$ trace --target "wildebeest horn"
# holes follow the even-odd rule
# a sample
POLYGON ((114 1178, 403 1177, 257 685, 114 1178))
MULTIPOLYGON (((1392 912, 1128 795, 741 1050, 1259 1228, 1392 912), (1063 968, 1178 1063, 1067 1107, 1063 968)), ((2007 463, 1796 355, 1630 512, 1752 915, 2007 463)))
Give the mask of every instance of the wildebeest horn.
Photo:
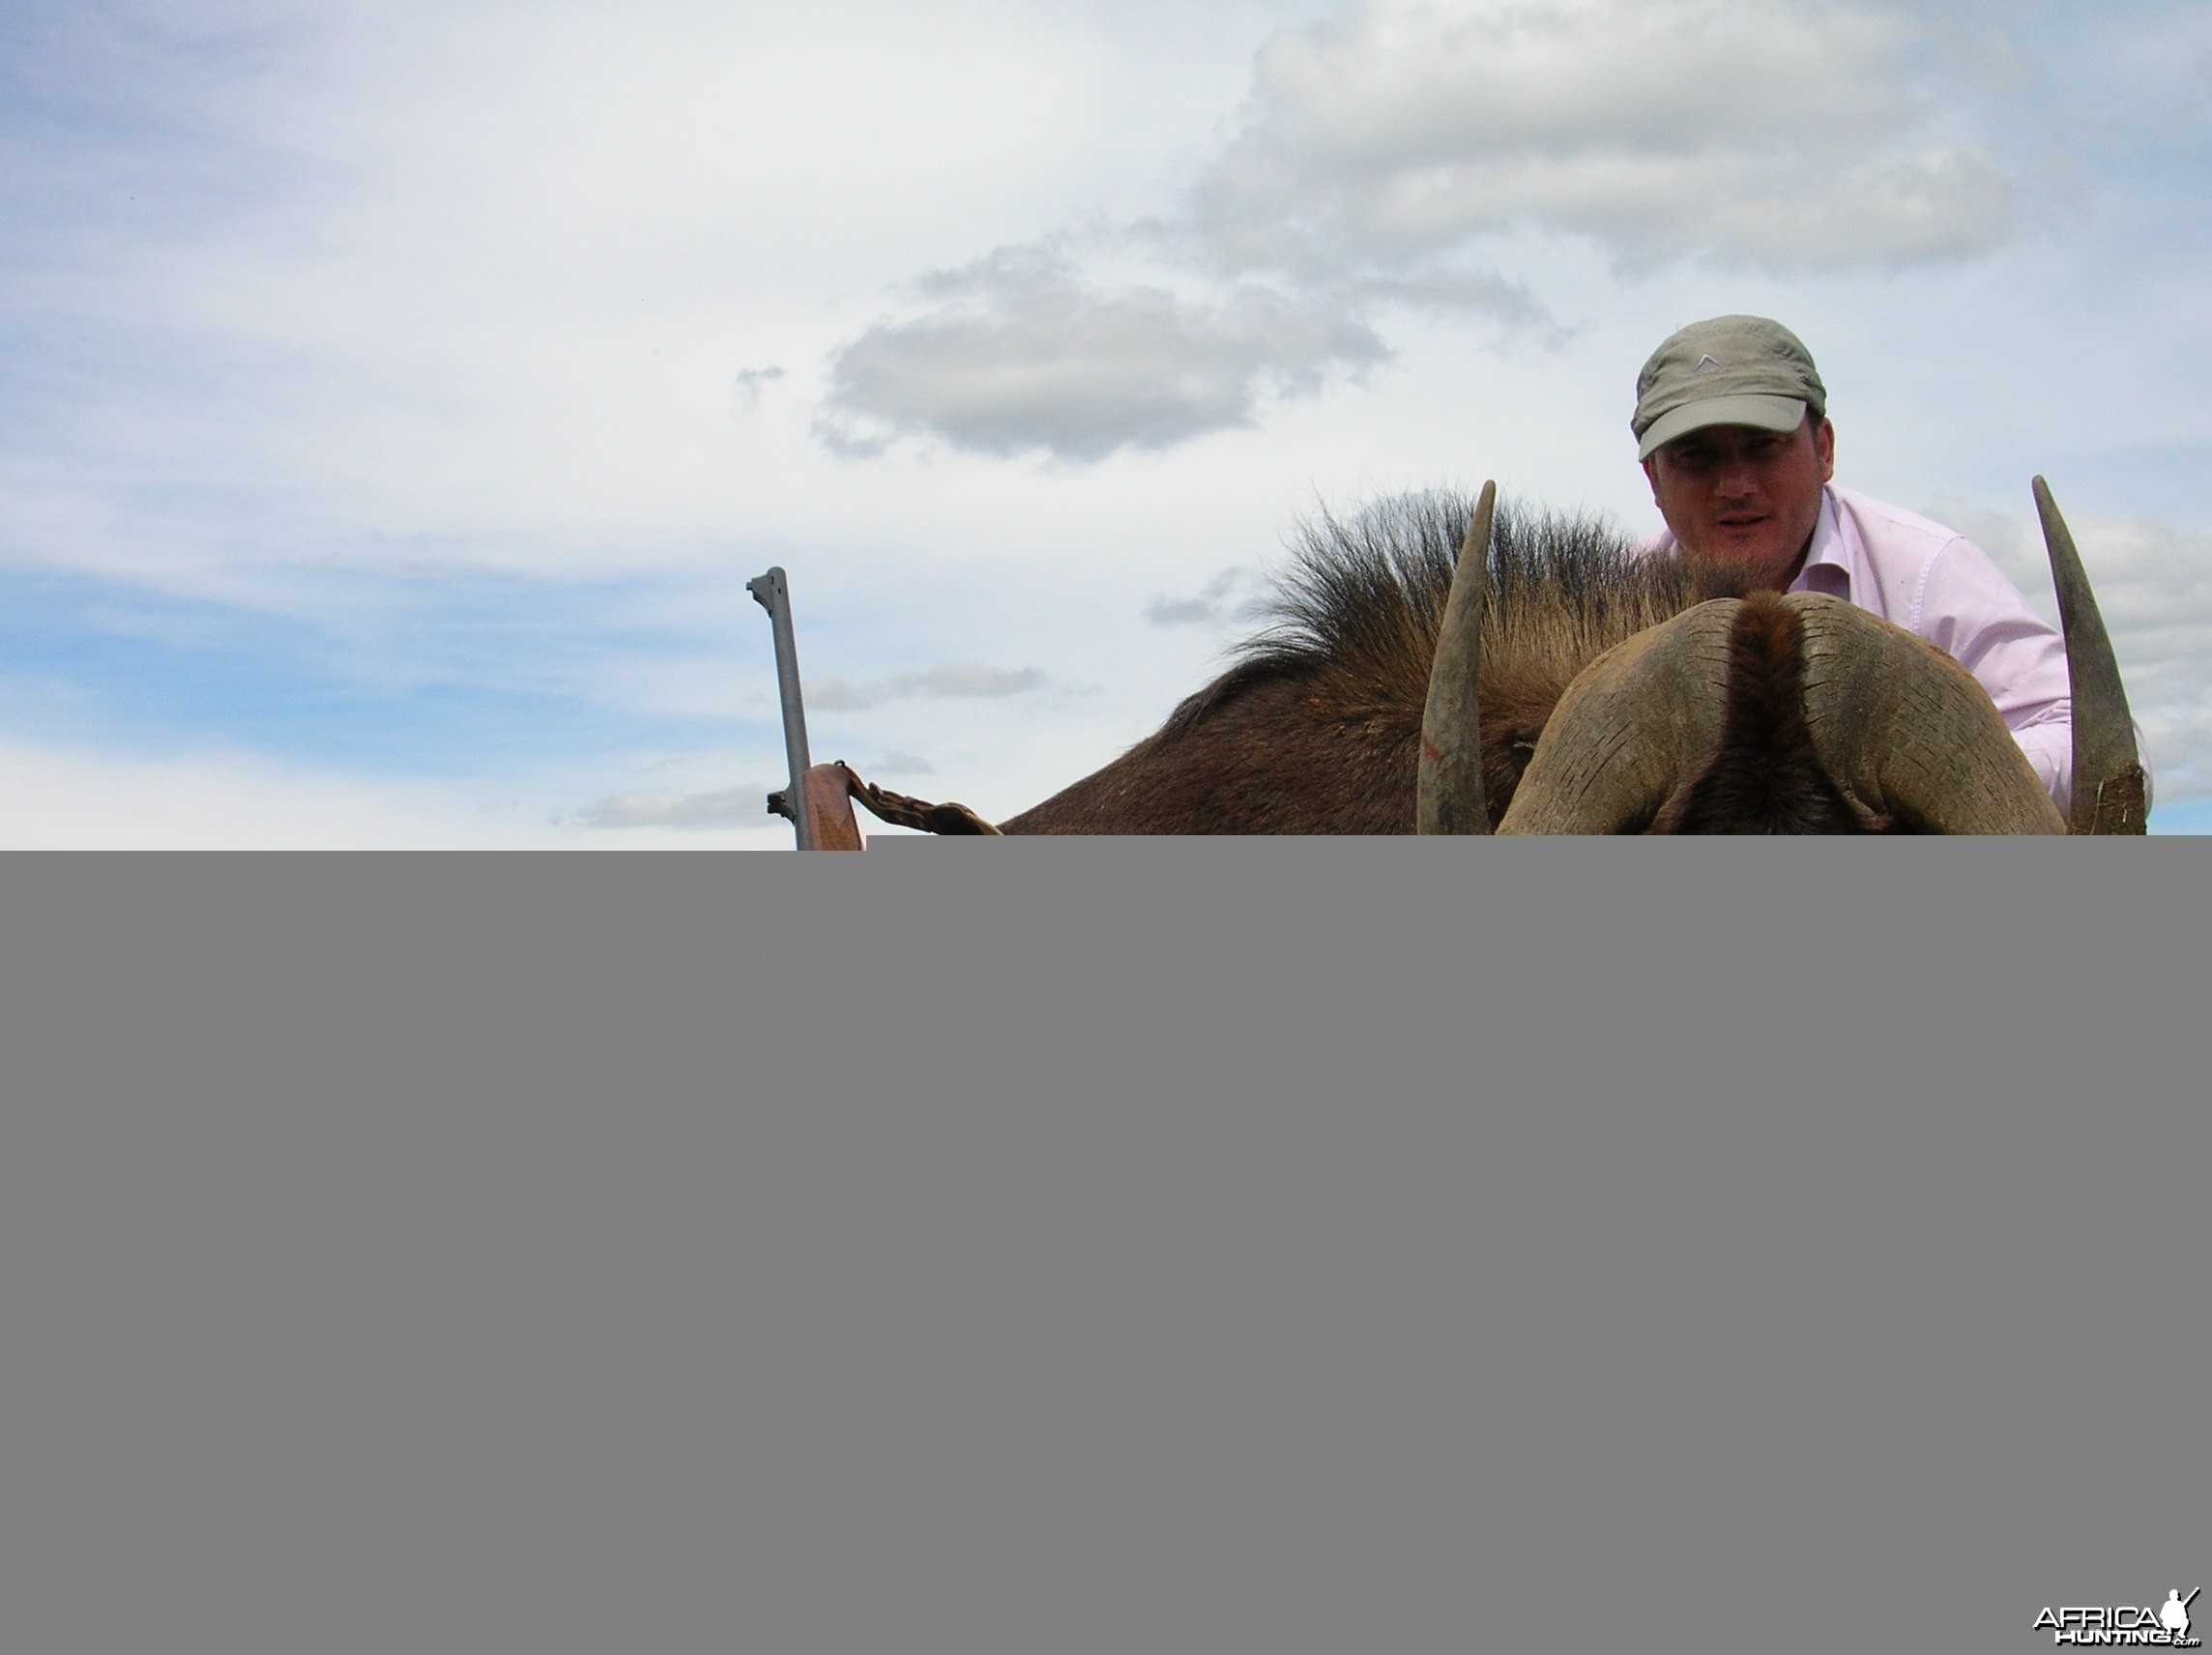
POLYGON ((1422 723, 1417 781, 1416 830, 1422 834, 1488 834, 1492 828, 1483 788, 1478 712, 1479 638, 1487 603, 1487 571, 1497 483, 1486 480, 1462 544, 1434 656, 1422 723))
POLYGON ((2071 682, 2073 760, 2070 827, 2074 833, 2142 834, 2146 829, 2147 804, 2146 780, 2136 746, 2130 711, 2108 633, 2071 535, 2043 477, 2032 480, 2058 602, 2071 682))
POLYGON ((1719 750, 1726 706, 1731 629, 1741 600, 1712 600, 1641 632, 1593 660, 1560 697, 1499 830, 1504 833, 1607 834, 1645 830, 1719 750))
POLYGON ((1727 747, 1759 773, 1784 755, 1758 742, 1743 750, 1744 735, 1795 722, 1839 807, 1871 829, 1892 820, 1937 833, 2060 833, 2065 825, 1983 688, 1935 647, 1844 601, 1819 595, 1784 595, 1787 682, 1775 682, 1746 654, 1743 627, 1757 601, 1724 599, 1705 603, 1631 639, 1591 663, 1562 696, 1501 826, 1502 833, 1606 833, 1677 830, 1727 747))
POLYGON ((1919 831, 1948 834, 2059 834, 2066 825, 1984 688, 1958 663, 1933 645, 1841 599, 1800 594, 1784 600, 1797 609, 1803 629, 1804 704, 1807 725, 1822 766, 1865 822, 1889 816, 1919 831))

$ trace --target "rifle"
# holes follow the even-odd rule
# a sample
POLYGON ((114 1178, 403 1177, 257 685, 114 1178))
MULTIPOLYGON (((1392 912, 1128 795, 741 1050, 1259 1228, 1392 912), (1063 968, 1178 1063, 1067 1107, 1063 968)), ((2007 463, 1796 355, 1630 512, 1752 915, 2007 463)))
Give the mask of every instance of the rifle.
POLYGON ((794 823, 798 850, 813 849, 803 779, 810 761, 786 573, 779 565, 747 582, 746 590, 769 614, 771 625, 789 776, 788 788, 767 795, 767 809, 794 823))
POLYGON ((793 822, 799 850, 859 851, 865 845, 852 807, 856 799, 882 821, 929 834, 999 836, 999 829, 960 803, 938 804, 891 792, 859 777, 844 762, 814 766, 810 760, 785 570, 778 566, 747 583, 747 590, 769 613, 772 625, 790 785, 767 796, 767 809, 793 822))

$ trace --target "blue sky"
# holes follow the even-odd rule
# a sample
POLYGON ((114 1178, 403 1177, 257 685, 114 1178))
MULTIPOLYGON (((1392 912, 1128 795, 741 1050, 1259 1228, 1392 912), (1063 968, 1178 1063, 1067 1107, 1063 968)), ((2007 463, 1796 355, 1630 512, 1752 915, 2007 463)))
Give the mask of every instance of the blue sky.
POLYGON ((2201 6, 1657 0, 1545 4, 21 4, 0 13, 0 773, 14 845, 785 845, 757 801, 782 769, 768 626, 742 583, 773 563, 791 570, 815 745, 904 788, 1007 815, 1105 761, 1208 677, 1296 516, 1403 488, 1476 482, 1655 527, 1625 428, 1634 371, 1656 339, 1689 319, 1738 309, 1782 316, 1819 357, 1839 432, 1839 479, 1972 533, 2049 611, 2026 482, 2050 476, 2097 580, 2159 778, 2158 828, 2212 829, 2212 16, 2201 6))

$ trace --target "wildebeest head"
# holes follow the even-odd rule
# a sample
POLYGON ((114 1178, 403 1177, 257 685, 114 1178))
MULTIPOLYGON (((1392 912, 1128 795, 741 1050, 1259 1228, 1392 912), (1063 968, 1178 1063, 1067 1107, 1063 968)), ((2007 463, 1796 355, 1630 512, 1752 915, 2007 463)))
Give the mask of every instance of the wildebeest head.
MULTIPOLYGON (((1933 646, 1834 598, 1752 593, 1735 566, 1643 554, 1603 523, 1499 508, 1489 487, 1477 503, 1443 492, 1408 496, 1306 527, 1270 606, 1270 624, 1238 650, 1230 669, 1176 710, 1163 728, 1104 768, 1001 826, 1004 833, 1809 832, 2061 832, 2067 828, 1979 683, 1933 646)), ((2143 786, 2117 673, 2066 529, 2037 479, 2074 676, 2076 830, 2141 831, 2143 786)), ((956 808, 899 799, 854 782, 858 796, 914 808, 903 820, 943 832, 956 808)))
MULTIPOLYGON (((1755 594, 1741 600, 1707 601, 1638 634, 1592 660, 1560 699, 1498 828, 1525 832, 2059 832, 2067 829, 1979 682, 1935 647, 1843 601, 1819 595, 1755 594)), ((2073 697, 2075 831, 2140 833, 2145 824, 2145 787, 2116 664, 2070 534, 2041 478, 2034 484, 2064 624, 2073 697)), ((1487 487, 1470 523, 1439 641, 1424 719, 1418 810, 1421 831, 1489 831, 1483 758, 1466 735, 1482 727, 1479 694, 1491 491, 1487 487)))

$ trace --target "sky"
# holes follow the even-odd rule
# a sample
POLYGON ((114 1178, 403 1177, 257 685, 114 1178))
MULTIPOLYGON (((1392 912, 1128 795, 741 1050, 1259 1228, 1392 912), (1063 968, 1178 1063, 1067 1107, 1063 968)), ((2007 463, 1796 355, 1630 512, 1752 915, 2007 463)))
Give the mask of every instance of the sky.
POLYGON ((1114 757, 1219 669, 1299 520, 1408 489, 1476 486, 1657 530, 1628 428, 1637 367, 1674 328, 1729 311, 1780 317, 1817 355, 1838 430, 1838 479, 1967 532, 2052 616, 2028 479, 2049 477, 2100 594, 2157 782, 2153 831, 2212 828, 2212 8, 2190 2, 1615 0, 1418 5, 1311 0, 818 0, 807 7, 671 0, 11 1, 0 34, 0 846, 70 848, 777 848, 792 838, 761 802, 785 777, 770 627, 744 582, 788 570, 813 751, 900 790, 1009 816, 1114 757))

